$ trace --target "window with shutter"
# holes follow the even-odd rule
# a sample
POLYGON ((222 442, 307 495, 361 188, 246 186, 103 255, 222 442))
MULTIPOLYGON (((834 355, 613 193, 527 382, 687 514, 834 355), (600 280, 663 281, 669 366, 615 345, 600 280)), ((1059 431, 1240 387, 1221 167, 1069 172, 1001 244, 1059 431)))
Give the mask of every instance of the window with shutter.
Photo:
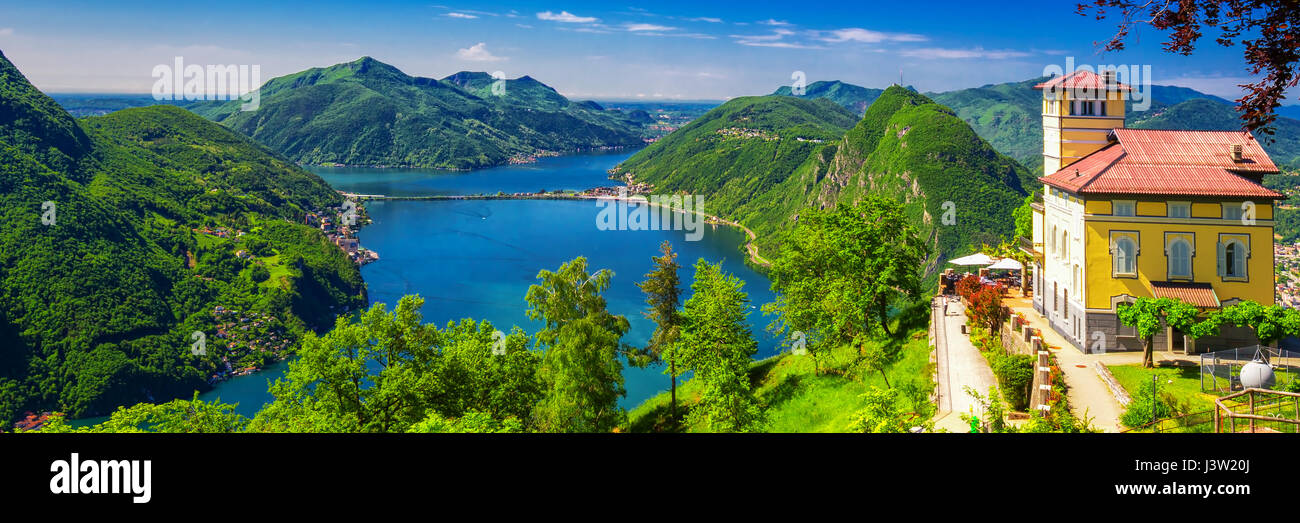
POLYGON ((1176 238, 1169 244, 1167 256, 1168 256, 1168 276, 1170 279, 1179 278, 1191 278, 1191 249, 1189 244, 1184 240, 1180 238, 1176 238))
POLYGON ((1122 236, 1115 240, 1113 250, 1114 270, 1115 276, 1136 276, 1136 262, 1137 248, 1136 244, 1132 238, 1127 236, 1122 236))

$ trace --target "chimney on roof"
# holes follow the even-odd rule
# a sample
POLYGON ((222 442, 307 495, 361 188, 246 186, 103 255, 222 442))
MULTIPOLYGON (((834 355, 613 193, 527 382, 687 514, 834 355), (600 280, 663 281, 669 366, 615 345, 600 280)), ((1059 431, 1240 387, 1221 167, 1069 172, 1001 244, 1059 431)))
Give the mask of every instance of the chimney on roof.
POLYGON ((1233 144, 1230 146, 1230 150, 1232 161, 1237 162, 1241 162, 1244 158, 1243 149, 1243 145, 1239 144, 1233 144))
POLYGON ((1109 90, 1115 87, 1117 82, 1116 79, 1116 71, 1113 69, 1107 69, 1103 70, 1101 75, 1105 89, 1109 90))

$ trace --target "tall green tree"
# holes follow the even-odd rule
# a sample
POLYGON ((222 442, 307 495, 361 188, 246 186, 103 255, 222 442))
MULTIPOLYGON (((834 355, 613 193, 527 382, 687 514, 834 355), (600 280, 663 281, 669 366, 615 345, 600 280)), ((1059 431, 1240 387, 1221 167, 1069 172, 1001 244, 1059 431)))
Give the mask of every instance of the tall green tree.
MULTIPOLYGON (((1013 211, 1012 215, 1015 222, 1015 239, 1022 238, 1032 239, 1033 212, 1032 205, 1037 198, 1037 191, 1031 191, 1022 202, 1022 204, 1013 211)), ((1017 253, 1020 250, 1016 249, 1017 253)))
MULTIPOLYGON (((634 364, 643 366, 665 362, 664 355, 679 339, 681 325, 679 263, 670 243, 665 240, 660 247, 661 256, 653 257, 654 269, 647 273, 645 281, 638 283, 638 286, 646 296, 647 310, 642 314, 648 319, 655 322, 656 328, 647 345, 638 358, 633 359, 634 364)), ((681 375, 674 361, 668 361, 667 373, 670 377, 670 417, 674 426, 677 422, 676 380, 681 375)))
POLYGON ((1132 303, 1121 303, 1116 310, 1121 324, 1135 328, 1144 346, 1144 368, 1154 368, 1154 338, 1162 328, 1169 326, 1194 336, 1199 332, 1194 328, 1199 310, 1194 306, 1183 301, 1170 298, 1138 298, 1132 303))
POLYGON ((340 316, 332 330, 323 336, 307 335, 299 349, 297 358, 289 362, 286 374, 270 386, 274 401, 257 414, 253 425, 255 430, 302 432, 379 432, 402 431, 425 417, 427 404, 419 400, 419 379, 432 380, 438 332, 434 325, 422 325, 420 311, 424 300, 417 296, 404 296, 390 314, 384 304, 375 304, 354 323, 340 316))
POLYGON ((692 425, 701 425, 714 432, 751 432, 761 429, 763 415, 752 392, 748 370, 757 346, 746 321, 750 301, 743 289, 744 282, 733 275, 723 273, 720 264, 714 265, 702 259, 696 262, 692 296, 684 304, 681 341, 668 351, 668 360, 696 373, 694 379, 702 383, 700 398, 688 415, 692 425))
POLYGON ((621 357, 621 338, 630 326, 625 316, 609 314, 602 293, 609 287, 613 273, 606 268, 589 274, 586 258, 580 257, 564 264, 556 271, 542 270, 537 277, 540 283, 532 285, 526 295, 529 319, 544 321, 544 328, 536 334, 536 345, 545 350, 539 372, 546 393, 533 414, 539 429, 550 432, 608 432, 620 423, 625 414, 617 405, 617 399, 625 394, 621 357))
MULTIPOLYGON (((830 211, 811 209, 804 212, 771 271, 772 287, 777 293, 777 301, 764 307, 765 312, 779 312, 779 319, 773 323, 774 330, 788 334, 798 331, 834 344, 855 344, 863 354, 876 330, 889 334, 889 306, 899 300, 917 299, 921 293, 921 272, 929 250, 905 216, 899 203, 874 195, 855 205, 841 205, 830 211)), ((825 347, 810 347, 816 364, 818 350, 825 347)))

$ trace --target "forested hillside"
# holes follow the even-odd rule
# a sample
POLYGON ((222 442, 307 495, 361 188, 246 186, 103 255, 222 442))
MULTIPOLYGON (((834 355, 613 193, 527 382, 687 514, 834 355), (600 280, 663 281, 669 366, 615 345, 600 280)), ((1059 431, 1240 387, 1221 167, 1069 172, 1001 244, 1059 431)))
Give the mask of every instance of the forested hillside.
POLYGON ((806 100, 789 97, 768 96, 764 97, 744 97, 731 100, 639 152, 617 167, 616 171, 634 174, 637 181, 652 183, 658 192, 679 192, 707 195, 709 210, 732 216, 740 206, 762 196, 784 180, 822 144, 836 141, 854 124, 855 116, 828 100, 806 100))
POLYGON ((260 90, 260 108, 241 112, 242 101, 196 103, 188 108, 258 141, 301 164, 341 164, 365 166, 400 166, 466 169, 492 166, 531 155, 639 145, 643 143, 641 126, 649 119, 646 115, 604 110, 592 104, 571 102, 549 87, 527 76, 505 82, 501 97, 492 92, 493 79, 485 73, 459 73, 442 80, 410 76, 367 56, 352 62, 308 70, 270 80, 260 90))
POLYGON ((741 222, 756 231, 762 251, 772 254, 804 208, 826 208, 875 194, 904 202, 905 213, 931 246, 930 270, 967 247, 996 242, 1012 233, 1011 211, 1020 204, 1033 177, 1012 159, 998 153, 950 110, 917 93, 896 86, 886 90, 853 128, 833 136, 844 123, 842 114, 811 103, 828 101, 777 96, 734 99, 618 166, 637 181, 654 184, 656 192, 686 192, 705 195, 708 209, 741 222), (769 122, 764 115, 800 110, 769 122), (942 217, 950 209, 953 222, 943 226, 942 217), (774 122, 799 123, 782 127, 774 122))
POLYGON ((105 413, 118 405, 188 396, 225 369, 223 358, 235 365, 256 366, 277 354, 216 338, 215 306, 264 315, 280 327, 280 344, 312 327, 332 323, 334 309, 364 305, 362 283, 356 267, 318 231, 298 224, 307 210, 341 205, 341 198, 321 180, 253 142, 174 106, 159 106, 127 110, 77 121, 36 88, 0 53, 0 295, 0 419, 11 419, 25 410, 58 410, 76 416, 105 413), (194 331, 207 334, 205 355, 192 354, 194 331), (235 255, 241 250, 253 253, 245 259, 235 255))

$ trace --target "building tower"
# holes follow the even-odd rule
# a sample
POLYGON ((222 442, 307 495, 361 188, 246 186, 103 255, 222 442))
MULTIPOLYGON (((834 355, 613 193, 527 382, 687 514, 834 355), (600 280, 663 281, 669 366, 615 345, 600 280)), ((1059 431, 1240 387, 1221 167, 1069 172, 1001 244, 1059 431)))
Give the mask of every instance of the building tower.
POLYGON ((1114 70, 1105 70, 1100 75, 1089 71, 1077 71, 1067 75, 1055 77, 1034 87, 1043 92, 1044 175, 1050 175, 1109 144, 1108 135, 1112 129, 1124 128, 1125 102, 1132 87, 1117 82, 1114 70))

